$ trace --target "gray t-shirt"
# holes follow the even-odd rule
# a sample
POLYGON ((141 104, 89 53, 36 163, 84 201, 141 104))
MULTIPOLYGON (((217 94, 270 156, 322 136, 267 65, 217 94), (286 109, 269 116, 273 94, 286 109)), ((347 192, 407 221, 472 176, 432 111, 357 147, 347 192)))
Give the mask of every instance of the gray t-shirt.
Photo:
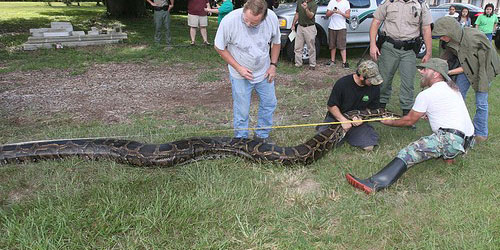
MULTIPOLYGON (((243 20, 243 7, 231 12, 223 18, 218 28, 215 40, 215 46, 222 51, 227 49, 234 59, 241 65, 251 70, 254 78, 250 82, 255 83, 264 81, 265 73, 268 69, 270 65, 270 55, 269 57, 270 44, 281 44, 279 26, 277 17, 274 12, 269 10, 265 19, 256 27, 248 27, 243 20)), ((232 77, 239 79, 245 79, 230 65, 228 65, 229 71, 232 77)))
POLYGON ((161 7, 169 5, 169 0, 153 0, 154 4, 155 3, 159 5, 156 7, 161 7))

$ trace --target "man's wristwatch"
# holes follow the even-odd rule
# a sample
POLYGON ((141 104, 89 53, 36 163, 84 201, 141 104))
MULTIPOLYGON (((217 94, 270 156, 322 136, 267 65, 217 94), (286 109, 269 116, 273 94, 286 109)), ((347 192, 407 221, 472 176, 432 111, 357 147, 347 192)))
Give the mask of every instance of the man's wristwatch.
POLYGON ((277 63, 275 63, 271 62, 270 65, 272 65, 276 67, 277 68, 278 67, 277 63))

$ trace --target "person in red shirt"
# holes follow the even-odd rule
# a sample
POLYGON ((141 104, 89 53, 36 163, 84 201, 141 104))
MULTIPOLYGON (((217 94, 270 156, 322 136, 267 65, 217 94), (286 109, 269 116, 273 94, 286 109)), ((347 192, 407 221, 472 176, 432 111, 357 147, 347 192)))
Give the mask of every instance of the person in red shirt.
POLYGON ((195 45, 196 29, 199 28, 202 37, 205 45, 212 45, 208 42, 207 35, 207 30, 208 22, 207 13, 204 8, 210 8, 210 4, 209 4, 208 0, 188 0, 188 25, 190 28, 191 45, 195 45))

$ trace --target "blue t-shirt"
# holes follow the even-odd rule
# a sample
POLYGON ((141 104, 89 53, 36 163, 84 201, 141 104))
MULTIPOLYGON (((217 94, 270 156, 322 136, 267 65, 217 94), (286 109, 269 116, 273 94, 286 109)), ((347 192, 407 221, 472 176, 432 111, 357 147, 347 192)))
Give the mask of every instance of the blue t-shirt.
POLYGON ((231 1, 232 0, 227 0, 222 3, 222 5, 217 9, 219 10, 218 17, 218 23, 220 24, 222 20, 226 15, 232 11, 234 7, 231 1))

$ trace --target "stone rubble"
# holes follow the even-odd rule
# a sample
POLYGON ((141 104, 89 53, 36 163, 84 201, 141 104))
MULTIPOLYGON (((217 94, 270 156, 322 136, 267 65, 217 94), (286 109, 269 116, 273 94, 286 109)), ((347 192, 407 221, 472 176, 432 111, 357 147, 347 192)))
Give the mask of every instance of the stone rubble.
POLYGON ((96 45, 118 43, 127 38, 127 34, 122 31, 121 26, 116 26, 111 29, 105 29, 101 30, 96 27, 92 27, 85 35, 85 31, 74 31, 71 22, 51 22, 51 28, 46 28, 30 29, 30 33, 31 35, 23 46, 23 50, 35 50, 41 48, 55 48, 72 47, 96 45))

